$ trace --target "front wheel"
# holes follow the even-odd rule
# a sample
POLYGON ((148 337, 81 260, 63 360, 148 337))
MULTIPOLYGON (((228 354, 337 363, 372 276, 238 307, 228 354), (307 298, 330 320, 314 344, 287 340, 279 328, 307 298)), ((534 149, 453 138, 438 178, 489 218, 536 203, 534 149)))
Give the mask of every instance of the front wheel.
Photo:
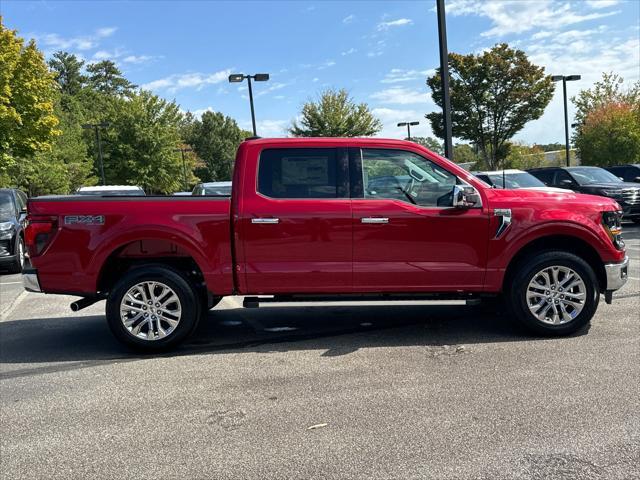
POLYGON ((512 289, 508 296, 511 308, 517 320, 534 333, 550 336, 560 336, 574 333, 588 324, 595 313, 599 299, 599 292, 597 280, 592 268, 581 258, 567 252, 546 252, 529 258, 519 266, 512 283, 512 289))
POLYGON ((19 236, 16 239, 14 260, 11 264, 9 268, 11 273, 20 273, 24 269, 25 261, 25 250, 23 238, 19 236))
POLYGON ((116 338, 124 344, 137 350, 154 351, 165 350, 175 346, 185 339, 196 327, 200 314, 200 303, 196 292, 187 279, 174 270, 161 266, 148 266, 134 269, 127 273, 114 287, 107 298, 106 313, 108 325, 116 338))

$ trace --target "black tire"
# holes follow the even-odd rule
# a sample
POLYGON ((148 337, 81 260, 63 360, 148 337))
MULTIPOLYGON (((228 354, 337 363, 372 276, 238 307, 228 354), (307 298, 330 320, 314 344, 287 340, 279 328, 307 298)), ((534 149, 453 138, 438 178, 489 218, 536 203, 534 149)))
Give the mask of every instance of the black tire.
POLYGON ((10 264, 9 269, 10 273, 21 273, 24 267, 25 258, 24 255, 25 249, 24 242, 21 236, 17 236, 15 246, 15 252, 14 250, 15 257, 14 261, 10 264))
POLYGON ((574 333, 589 324, 597 308, 599 301, 599 290, 597 278, 589 264, 580 257, 567 252, 559 251, 546 251, 527 258, 519 264, 511 282, 511 290, 506 293, 511 311, 520 324, 533 333, 545 336, 564 336, 574 333), (544 322, 536 317, 530 310, 527 301, 527 290, 530 283, 537 274, 546 268, 557 267, 569 268, 575 272, 584 283, 585 291, 584 303, 580 312, 572 319, 564 323, 555 325, 544 322))
MULTIPOLYGON (((197 326, 201 313, 201 306, 199 297, 195 289, 189 281, 179 272, 164 266, 149 265, 135 268, 126 273, 117 283, 108 295, 106 307, 106 314, 108 325, 114 336, 123 344, 138 351, 154 352, 168 350, 180 344, 197 326), (143 282, 158 282, 171 289, 177 296, 179 300, 179 305, 175 302, 169 305, 179 306, 181 310, 177 325, 170 332, 171 326, 159 315, 153 320, 141 319, 137 322, 132 324, 132 330, 136 328, 138 324, 146 322, 139 334, 153 337, 157 337, 159 329, 155 326, 152 331, 150 325, 157 325, 159 321, 162 330, 170 333, 163 337, 155 338, 142 338, 133 334, 124 324, 120 312, 121 303, 128 291, 143 282)), ((155 312, 150 311, 146 316, 150 315, 155 312)), ((166 295, 158 295, 160 299, 166 295)), ((144 308, 146 310, 155 304, 144 308)))

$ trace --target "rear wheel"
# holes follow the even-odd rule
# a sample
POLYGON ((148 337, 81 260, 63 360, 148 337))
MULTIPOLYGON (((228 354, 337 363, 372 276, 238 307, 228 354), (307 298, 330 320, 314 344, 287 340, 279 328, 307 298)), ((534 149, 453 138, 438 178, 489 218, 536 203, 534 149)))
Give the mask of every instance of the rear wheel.
POLYGON ((25 250, 23 238, 19 236, 16 239, 15 253, 15 257, 9 268, 11 273, 19 273, 23 270, 25 262, 25 250))
POLYGON ((546 252, 524 260, 513 279, 511 291, 508 296, 511 309, 517 318, 523 325, 534 333, 551 336, 560 336, 574 333, 588 324, 595 313, 599 299, 599 291, 596 276, 592 269, 581 257, 565 252, 546 252))
POLYGON ((115 337, 127 346, 140 350, 151 351, 165 350, 175 346, 184 340, 195 328, 198 322, 201 309, 198 295, 188 280, 176 271, 162 266, 148 266, 134 269, 129 272, 117 283, 108 296, 106 310, 108 324, 115 337))

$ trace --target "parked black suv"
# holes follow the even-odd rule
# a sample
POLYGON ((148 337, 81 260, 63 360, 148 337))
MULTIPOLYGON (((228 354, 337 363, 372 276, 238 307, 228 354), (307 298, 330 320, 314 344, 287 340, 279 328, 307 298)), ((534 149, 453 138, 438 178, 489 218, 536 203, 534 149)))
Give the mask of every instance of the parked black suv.
POLYGON ((640 183, 640 164, 629 164, 627 165, 614 166, 608 167, 603 167, 608 171, 620 178, 625 182, 640 183))
POLYGON ((22 191, 15 189, 0 189, 0 269, 7 269, 13 273, 18 273, 22 271, 25 260, 25 252, 23 234, 23 229, 26 219, 26 211, 27 197, 22 191))
POLYGON ((640 224, 640 185, 623 181, 615 175, 600 167, 591 167, 581 166, 579 167, 555 167, 530 169, 529 172, 548 186, 570 189, 576 192, 604 196, 615 199, 623 209, 624 218, 640 224))

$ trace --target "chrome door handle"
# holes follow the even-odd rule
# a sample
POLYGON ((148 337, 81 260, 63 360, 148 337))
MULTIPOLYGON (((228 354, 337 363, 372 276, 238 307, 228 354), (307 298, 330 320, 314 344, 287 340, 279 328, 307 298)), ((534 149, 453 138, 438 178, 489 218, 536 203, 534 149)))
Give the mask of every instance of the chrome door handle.
POLYGON ((252 218, 251 221, 252 224, 277 224, 279 223, 279 219, 277 218, 252 218))
POLYGON ((385 224, 389 223, 389 219, 388 218, 378 217, 363 217, 365 218, 361 218, 361 223, 366 224, 385 224))

